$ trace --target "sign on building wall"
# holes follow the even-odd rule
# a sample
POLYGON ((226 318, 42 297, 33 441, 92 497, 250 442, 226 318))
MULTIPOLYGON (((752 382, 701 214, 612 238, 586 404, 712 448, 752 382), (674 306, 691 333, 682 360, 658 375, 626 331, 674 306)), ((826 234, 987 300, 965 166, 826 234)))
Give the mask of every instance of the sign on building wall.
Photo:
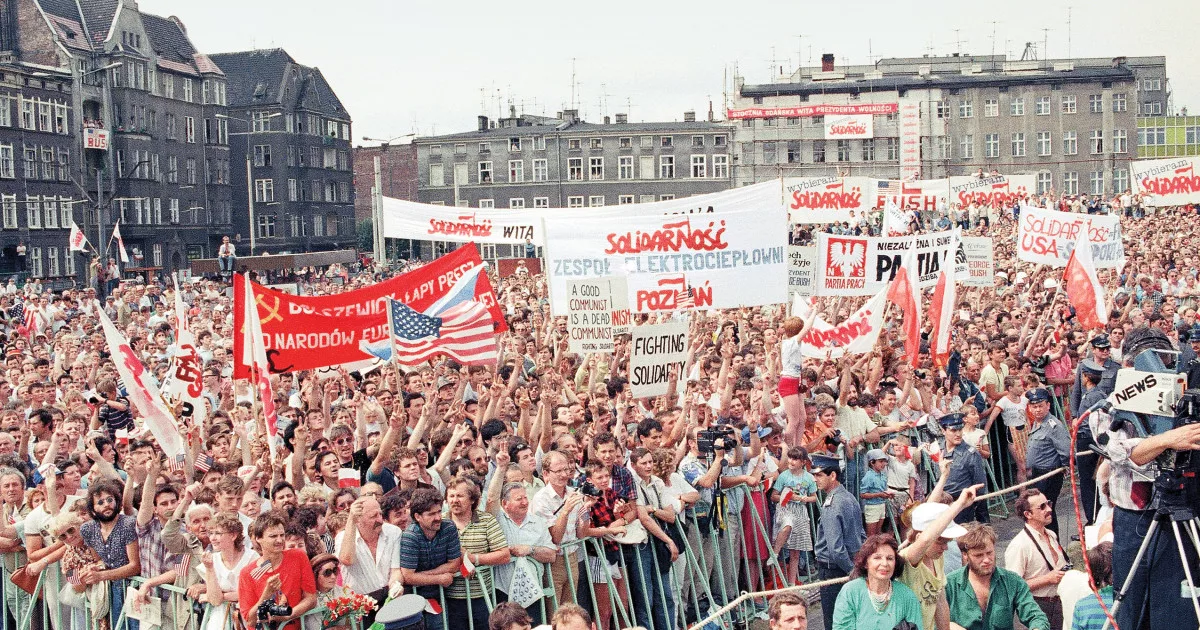
POLYGON ((88 127, 84 129, 84 149, 108 150, 109 142, 109 135, 106 129, 88 127))
POLYGON ((898 113, 898 103, 877 103, 875 104, 838 105, 821 104, 792 107, 768 107, 733 109, 727 109, 727 119, 732 120, 779 117, 800 117, 823 116, 856 115, 882 115, 898 113))
POLYGON ((850 115, 826 115, 824 119, 825 139, 860 139, 873 137, 873 115, 854 114, 850 115))
POLYGON ((900 173, 901 179, 908 180, 920 179, 921 173, 921 141, 920 102, 914 99, 906 98, 900 103, 899 110, 900 173))

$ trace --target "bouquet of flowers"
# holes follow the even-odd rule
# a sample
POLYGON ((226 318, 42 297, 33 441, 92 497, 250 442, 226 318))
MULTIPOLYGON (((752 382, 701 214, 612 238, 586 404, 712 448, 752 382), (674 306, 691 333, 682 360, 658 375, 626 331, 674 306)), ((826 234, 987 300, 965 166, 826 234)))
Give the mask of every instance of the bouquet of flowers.
POLYGON ((371 613, 376 607, 376 602, 372 598, 361 594, 354 593, 332 599, 325 603, 326 610, 324 614, 324 620, 323 627, 327 629, 337 626, 343 621, 353 616, 361 618, 364 614, 371 613))

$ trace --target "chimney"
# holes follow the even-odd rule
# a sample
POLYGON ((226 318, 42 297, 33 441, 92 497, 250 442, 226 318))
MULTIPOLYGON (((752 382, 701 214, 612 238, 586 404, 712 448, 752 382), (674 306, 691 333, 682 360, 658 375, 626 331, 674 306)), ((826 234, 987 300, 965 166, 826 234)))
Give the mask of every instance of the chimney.
POLYGON ((1112 59, 1112 68, 1119 68, 1125 66, 1127 62, 1127 57, 1123 56, 1119 56, 1112 59))
POLYGON ((603 124, 605 125, 609 125, 610 123, 610 117, 606 115, 606 116, 603 117, 603 124))
POLYGON ((172 15, 168 19, 177 26, 184 35, 188 34, 186 28, 180 19, 176 16, 172 15))
POLYGON ((571 122, 577 122, 579 119, 579 114, 578 109, 564 109, 561 117, 564 121, 571 122))
POLYGON ((615 114, 615 124, 627 124, 628 120, 628 115, 625 113, 619 113, 615 114))
POLYGON ((684 112, 683 117, 683 122, 696 122, 696 115, 694 110, 689 110, 684 112))
POLYGON ((481 115, 478 118, 478 131, 482 132, 488 130, 488 125, 489 121, 487 116, 481 115))
POLYGON ((822 55, 822 72, 830 72, 834 71, 834 66, 835 58, 834 54, 826 53, 822 55))

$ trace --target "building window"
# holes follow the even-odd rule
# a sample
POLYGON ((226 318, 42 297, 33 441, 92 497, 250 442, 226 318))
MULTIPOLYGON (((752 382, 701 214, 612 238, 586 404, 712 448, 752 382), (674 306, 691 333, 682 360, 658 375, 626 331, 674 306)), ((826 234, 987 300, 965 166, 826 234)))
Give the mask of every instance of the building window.
POLYGON ((534 197, 534 208, 549 208, 549 197, 534 197))
POLYGON ((944 119, 949 117, 949 105, 946 101, 940 100, 935 102, 935 111, 937 119, 944 119))
POLYGON ((171 224, 178 224, 180 221, 180 208, 178 199, 169 199, 169 216, 171 224))
POLYGON ((429 172, 429 186, 445 186, 444 168, 444 164, 431 164, 429 172))
POLYGON ((618 179, 633 179, 633 156, 618 156, 618 179))
POLYGON ((255 182, 255 203, 269 203, 274 201, 273 179, 257 179, 255 182))
POLYGON ((1139 146, 1162 146, 1166 144, 1165 135, 1165 127, 1148 127, 1146 128, 1140 128, 1138 132, 1139 142, 1139 146))
POLYGON ((1127 99, 1125 93, 1114 93, 1112 96, 1112 111, 1115 113, 1127 112, 1127 99))
POLYGON ((850 140, 837 140, 836 148, 837 156, 837 161, 842 162, 850 161, 850 140))
POLYGON ((660 194, 659 197, 659 201, 667 201, 674 200, 677 196, 673 194, 660 194))
POLYGON ((1092 171, 1089 175, 1090 194, 1097 195, 1102 195, 1104 192, 1104 171, 1092 171))
POLYGON ((959 118, 971 118, 973 115, 973 105, 971 100, 961 100, 959 103, 959 118))
POLYGON ((548 174, 547 159, 543 158, 533 160, 533 181, 538 182, 548 181, 548 174))
POLYGON ((960 140, 960 158, 965 159, 970 159, 974 157, 974 143, 972 134, 966 134, 960 140))
POLYGON ((1025 134, 1022 132, 1017 132, 1011 134, 1011 155, 1014 157, 1024 157, 1026 154, 1026 145, 1025 134))
POLYGON ((256 216, 257 224, 257 238, 274 238, 276 234, 276 218, 274 215, 264 214, 256 216))
POLYGON ((1162 82, 1161 78, 1147 78, 1143 80, 1143 91, 1158 91, 1162 89, 1162 82))
POLYGON ((604 157, 589 157, 589 180, 604 180, 604 157))
POLYGON ((478 207, 481 208, 495 208, 494 199, 488 199, 480 199, 478 207))
POLYGON ((826 149, 824 141, 813 141, 813 163, 826 163, 826 149))
POLYGON ((777 126, 777 119, 774 117, 767 117, 763 119, 763 127, 773 127, 777 126))
POLYGON ((1162 115, 1162 103, 1159 101, 1150 101, 1142 104, 1142 111, 1144 115, 1162 115))
MULTIPOLYGON (((520 152, 522 148, 521 138, 517 137, 509 138, 509 152, 520 152)), ((524 207, 522 198, 522 207, 524 207)))
POLYGON ((642 149, 649 149, 653 148, 653 136, 639 136, 639 144, 642 149))
POLYGON ((801 118, 797 117, 788 117, 786 121, 787 126, 801 126, 801 118))
POLYGON ((726 136, 721 135, 713 136, 713 147, 725 147, 727 144, 727 140, 726 136))
POLYGON ((1063 154, 1069 156, 1078 154, 1077 131, 1063 131, 1063 154))
POLYGON ((27 219, 27 226, 31 229, 40 229, 42 219, 40 198, 27 195, 25 200, 27 219))
POLYGON ((519 183, 524 182, 524 177, 523 160, 510 160, 508 165, 509 167, 509 183, 519 183))
POLYGON ((1037 176, 1036 185, 1038 194, 1046 194, 1053 186, 1053 177, 1051 172, 1047 171, 1038 171, 1037 176))
POLYGON ((12 119, 13 97, 6 94, 0 94, 0 126, 7 127, 12 127, 12 119))
POLYGON ((618 200, 618 205, 625 205, 632 204, 636 201, 634 195, 619 195, 618 200))
POLYGON ((670 179, 675 177, 675 171, 674 156, 660 156, 659 167, 659 177, 665 179, 670 179))
POLYGON ((707 178, 707 159, 706 155, 691 155, 691 178, 707 178))
POLYGON ((52 197, 45 197, 43 203, 43 209, 45 214, 44 223, 44 227, 51 229, 59 228, 59 211, 57 199, 52 197))
POLYGON ((995 158, 999 157, 999 134, 994 133, 985 134, 985 149, 984 158, 995 158))
POLYGON ((673 136, 662 136, 660 139, 660 146, 663 148, 673 148, 673 136))
POLYGON ((1113 172, 1113 185, 1114 193, 1121 193, 1130 189, 1129 169, 1117 168, 1113 172))
POLYGON ((575 181, 584 180, 583 171, 583 163, 582 158, 568 158, 568 180, 575 181))
POLYGON ((952 138, 949 136, 940 136, 936 138, 936 159, 952 159, 952 138))
POLYGON ((1045 131, 1037 132, 1037 151, 1039 156, 1047 156, 1051 155, 1052 149, 1052 139, 1051 132, 1045 131))
POLYGON ((639 203, 650 203, 655 201, 655 196, 652 194, 643 194, 639 196, 639 203))
POLYGON ((861 145, 861 161, 868 162, 873 162, 875 159, 875 140, 873 139, 863 139, 861 145))
POLYGON ((1102 112, 1103 105, 1102 94, 1091 94, 1089 97, 1089 111, 1094 114, 1102 112))
POLYGON ((0 178, 6 178, 11 179, 15 178, 15 166, 14 149, 10 143, 5 145, 0 145, 0 178))
POLYGON ((2 208, 2 225, 4 229, 18 229, 18 205, 15 195, 0 195, 0 208, 2 208))
POLYGON ((716 179, 726 179, 729 177, 728 154, 717 154, 712 156, 712 176, 716 179))
POLYGON ((267 167, 271 166, 271 147, 268 145, 255 145, 254 150, 254 167, 267 167))
POLYGON ((581 138, 572 138, 568 140, 568 150, 581 150, 582 142, 581 138))
POLYGON ((185 141, 188 143, 195 143, 195 119, 190 116, 185 116, 185 141))
POLYGON ((620 149, 633 149, 633 144, 632 137, 620 137, 618 141, 620 149))
POLYGON ((481 161, 477 163, 478 183, 483 184, 488 184, 492 183, 492 161, 481 161))
POLYGON ((1063 95, 1061 98, 1061 114, 1073 114, 1077 113, 1077 104, 1075 95, 1063 95))
POLYGON ((697 136, 692 136, 692 147, 704 147, 704 136, 700 135, 695 135, 697 136))
POLYGON ((773 141, 762 142, 763 156, 763 163, 768 165, 777 163, 777 143, 773 141))
POLYGON ((1038 96, 1035 102, 1035 115, 1049 115, 1051 112, 1050 96, 1038 96))
POLYGON ((466 155, 466 147, 465 143, 459 143, 454 145, 454 151, 455 155, 466 155))
POLYGON ((288 180, 288 201, 293 202, 298 200, 298 181, 293 178, 288 180))
POLYGON ((1124 129, 1117 129, 1113 131, 1112 148, 1112 152, 1120 154, 1127 153, 1128 151, 1128 142, 1127 131, 1124 129))
POLYGON ((567 201, 567 208, 579 208, 584 207, 584 196, 568 196, 567 201))
POLYGON ((590 145, 590 149, 597 150, 603 148, 603 138, 591 138, 589 143, 590 145))
POLYGON ((1077 195, 1079 187, 1079 178, 1077 172, 1065 172, 1063 175, 1063 194, 1070 195, 1077 195))
POLYGON ((998 104, 998 99, 985 99, 984 104, 985 107, 984 112, 984 117, 997 117, 999 109, 998 104))
POLYGON ((639 156, 639 177, 642 179, 654 179, 657 172, 653 156, 639 156))
POLYGON ((43 255, 42 248, 38 247, 29 247, 30 269, 31 275, 39 278, 44 276, 43 269, 43 255))
POLYGON ((588 207, 600 207, 605 205, 605 197, 602 195, 597 196, 589 196, 588 201, 588 207))
POLYGON ((1098 155, 1103 153, 1103 130, 1092 130, 1089 139, 1089 143, 1090 153, 1094 155, 1098 155))
POLYGON ((1024 99, 1021 97, 1013 97, 1010 102, 1010 116, 1024 116, 1024 99))
POLYGON ((526 207, 524 198, 509 198, 509 209, 523 209, 526 207))
MULTIPOLYGON (((1192 145, 1200 143, 1200 127, 1194 126, 1189 126, 1185 128, 1185 144, 1192 145)), ((11 159, 11 146, 10 148, 10 161, 11 159)), ((0 151, 3 151, 3 147, 0 147, 0 151)))

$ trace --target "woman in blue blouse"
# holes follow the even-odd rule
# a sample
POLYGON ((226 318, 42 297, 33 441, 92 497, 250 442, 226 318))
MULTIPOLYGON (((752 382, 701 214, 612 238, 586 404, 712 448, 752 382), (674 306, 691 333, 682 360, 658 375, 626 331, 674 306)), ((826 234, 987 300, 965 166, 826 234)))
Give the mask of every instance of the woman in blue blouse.
POLYGON ((898 546, 893 536, 885 534, 869 536, 856 555, 852 580, 843 587, 837 598, 833 615, 833 630, 892 630, 905 621, 912 626, 901 626, 923 630, 922 616, 918 599, 909 587, 896 580, 902 570, 898 560, 898 546))

